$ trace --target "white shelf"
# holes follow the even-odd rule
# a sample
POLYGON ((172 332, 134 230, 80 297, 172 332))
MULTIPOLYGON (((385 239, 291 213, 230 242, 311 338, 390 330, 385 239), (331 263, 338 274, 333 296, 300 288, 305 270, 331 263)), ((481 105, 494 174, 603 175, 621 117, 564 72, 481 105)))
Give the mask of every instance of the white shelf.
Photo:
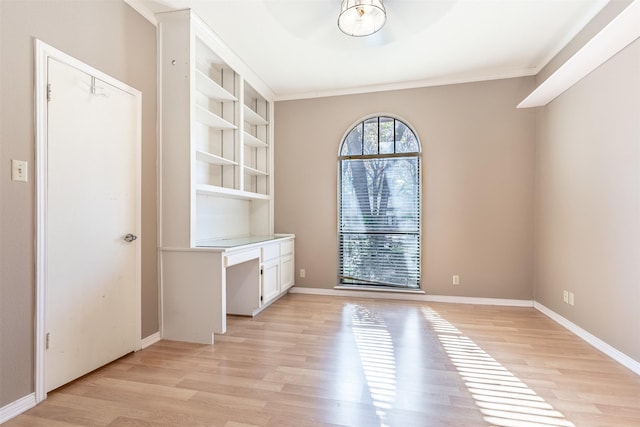
POLYGON ((205 108, 199 105, 196 105, 196 119, 197 121, 210 127, 216 129, 226 130, 227 129, 237 129, 237 126, 218 116, 205 109, 205 108))
POLYGON ((268 174, 267 172, 261 171, 254 168, 252 168, 248 166, 244 166, 244 172, 250 175, 257 176, 267 176, 268 174))
POLYGON ((196 46, 195 52, 196 54, 196 62, 198 66, 205 67, 214 66, 217 68, 221 68, 226 66, 226 63, 217 55, 212 51, 207 42, 203 41, 199 35, 195 36, 196 46))
POLYGON ((219 85, 205 74, 199 70, 196 69, 196 87, 198 91, 210 98, 219 101, 237 101, 237 98, 219 85))
POLYGON ((238 199, 249 200, 269 200, 270 198, 268 195, 250 192, 228 188, 215 186, 204 184, 196 184, 196 190, 197 194, 203 195, 216 196, 225 196, 238 199))
POLYGON ((268 144, 262 140, 258 138, 247 132, 244 132, 244 144, 247 146, 258 148, 264 148, 268 146, 268 144))
POLYGON ((248 123, 252 124, 253 125, 268 125, 268 121, 266 120, 261 116, 249 107, 245 105, 244 106, 244 120, 248 123))
POLYGON ((225 165, 233 165, 235 166, 239 164, 234 161, 206 152, 198 150, 196 150, 196 159, 210 164, 227 166, 225 165))

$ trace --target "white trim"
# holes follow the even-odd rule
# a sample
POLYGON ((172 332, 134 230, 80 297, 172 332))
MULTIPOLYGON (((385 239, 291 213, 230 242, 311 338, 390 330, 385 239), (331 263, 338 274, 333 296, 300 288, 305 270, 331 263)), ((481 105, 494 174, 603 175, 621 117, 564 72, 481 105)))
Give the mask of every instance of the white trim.
MULTIPOLYGON (((46 278, 47 266, 46 262, 47 196, 47 110, 48 57, 55 59, 95 77, 135 97, 137 113, 136 150, 135 157, 137 170, 136 189, 136 232, 140 237, 142 233, 141 218, 141 194, 142 92, 116 79, 35 38, 35 101, 36 175, 36 300, 35 363, 35 402, 38 403, 46 399, 45 379, 46 361, 45 349, 46 325, 46 278)), ((135 334, 137 338, 134 350, 141 350, 141 243, 136 245, 136 329, 135 334)))
POLYGON ((35 399, 37 403, 46 399, 45 380, 45 358, 46 314, 46 290, 45 279, 47 275, 47 267, 45 254, 46 242, 44 236, 44 231, 47 227, 46 219, 47 205, 47 146, 46 142, 47 128, 47 45, 36 39, 35 44, 36 53, 35 68, 35 136, 36 140, 35 155, 36 195, 36 297, 35 364, 35 399))
POLYGON ((156 332, 142 339, 141 342, 140 349, 144 349, 160 341, 161 339, 160 332, 156 332))
POLYGON ((394 83, 345 88, 330 90, 321 90, 317 91, 285 93, 281 94, 275 93, 275 102, 293 100, 318 98, 349 95, 364 94, 379 92, 432 87, 497 80, 523 77, 534 76, 539 72, 539 68, 525 68, 502 73, 492 73, 455 76, 394 83))
POLYGON ((640 0, 635 0, 550 76, 516 107, 521 108, 526 108, 544 106, 575 84, 635 40, 640 36, 640 0))
POLYGON ((555 312, 543 305, 535 301, 533 307, 573 333, 591 345, 638 375, 640 375, 640 362, 637 361, 608 344, 555 312))
POLYGON ((432 302, 439 302, 460 304, 493 305, 519 307, 533 307, 533 300, 527 300, 503 299, 471 297, 428 295, 424 293, 412 292, 400 292, 372 291, 368 289, 358 290, 348 290, 341 288, 325 289, 327 288, 310 288, 294 286, 289 291, 289 293, 316 295, 335 296, 395 300, 402 300, 432 302))
POLYGON ((407 294, 422 295, 426 293, 421 289, 416 289, 385 287, 381 287, 361 285, 338 285, 333 288, 337 290, 358 291, 373 291, 383 293, 394 293, 407 294))
MULTIPOLYGON (((159 294, 158 299, 159 308, 158 306, 159 324, 159 331, 158 333, 161 339, 164 335, 164 294, 163 292, 164 288, 162 271, 164 271, 162 261, 163 257, 160 249, 158 249, 157 252, 158 274, 158 290, 159 294)), ((159 230, 162 227, 158 227, 159 230)), ((159 204, 156 206, 160 206, 159 204)), ((160 211, 160 209, 157 210, 160 211)))
POLYGON ((32 393, 19 399, 0 408, 0 425, 5 422, 15 417, 32 408, 36 405, 36 400, 35 393, 32 393))
POLYGON ((449 296, 443 296, 434 295, 426 297, 428 302, 437 302, 461 304, 486 305, 517 307, 533 307, 534 301, 530 300, 503 299, 493 298, 471 297, 449 296))

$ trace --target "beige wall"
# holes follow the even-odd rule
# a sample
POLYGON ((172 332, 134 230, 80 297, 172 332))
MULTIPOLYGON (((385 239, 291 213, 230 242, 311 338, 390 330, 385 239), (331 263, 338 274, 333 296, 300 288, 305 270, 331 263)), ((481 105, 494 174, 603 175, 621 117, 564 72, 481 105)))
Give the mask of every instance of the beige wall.
POLYGON ((640 360, 640 335, 636 332, 640 321, 640 193, 640 41, 637 40, 540 111, 536 160, 537 170, 535 299, 636 360, 640 360), (562 290, 575 292, 575 307, 562 303, 562 290))
POLYGON ((296 285, 304 287, 331 288, 337 284, 337 150, 344 133, 358 120, 373 113, 390 113, 400 116, 416 130, 423 147, 423 289, 429 294, 497 298, 532 299, 533 227, 533 206, 535 111, 518 110, 514 107, 533 90, 534 81, 532 77, 368 94, 277 102, 275 106, 275 171, 275 227, 277 232, 296 233, 296 269, 306 269, 306 279, 296 276, 296 285), (452 274, 460 274, 461 285, 451 285, 452 274))
POLYGON ((24 1, 0 0, 0 38, 2 42, 0 73, 1 98, 0 103, 0 191, 1 196, 0 222, 0 407, 34 391, 34 336, 35 276, 34 241, 35 237, 34 110, 33 96, 34 36, 143 92, 143 173, 142 223, 143 337, 158 331, 158 297, 156 251, 156 45, 155 28, 126 4, 118 0, 66 1, 24 1), (29 183, 21 183, 10 180, 10 159, 29 160, 29 183))

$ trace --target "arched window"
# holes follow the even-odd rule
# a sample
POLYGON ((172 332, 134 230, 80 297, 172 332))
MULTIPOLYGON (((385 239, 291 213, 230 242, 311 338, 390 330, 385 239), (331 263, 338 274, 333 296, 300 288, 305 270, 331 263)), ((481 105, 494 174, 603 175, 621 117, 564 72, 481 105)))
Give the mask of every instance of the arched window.
POLYGON ((338 222, 339 246, 339 277, 341 285, 354 286, 373 286, 412 289, 420 289, 421 211, 420 144, 415 133, 401 120, 387 116, 378 116, 363 120, 346 133, 339 150, 339 217, 338 222))

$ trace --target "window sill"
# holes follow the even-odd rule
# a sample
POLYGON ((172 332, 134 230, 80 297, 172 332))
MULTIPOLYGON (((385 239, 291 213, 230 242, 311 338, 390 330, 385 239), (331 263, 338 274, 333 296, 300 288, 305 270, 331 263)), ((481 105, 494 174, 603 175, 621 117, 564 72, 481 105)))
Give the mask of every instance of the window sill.
POLYGON ((339 290, 367 291, 380 292, 396 293, 415 294, 427 294, 421 289, 407 289, 384 287, 369 286, 355 285, 338 285, 333 288, 339 290))

